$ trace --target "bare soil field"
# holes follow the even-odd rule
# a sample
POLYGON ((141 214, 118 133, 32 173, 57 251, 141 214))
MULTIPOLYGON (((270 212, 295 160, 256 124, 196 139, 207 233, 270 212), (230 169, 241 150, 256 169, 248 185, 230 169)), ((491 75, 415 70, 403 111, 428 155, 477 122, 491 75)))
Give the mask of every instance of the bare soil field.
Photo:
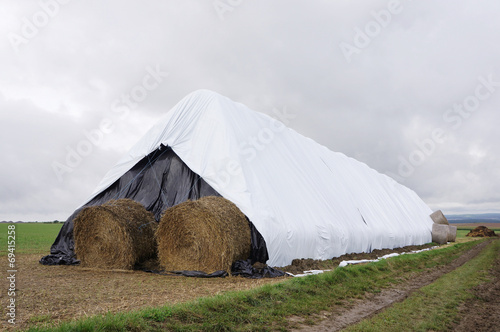
MULTIPOLYGON (((260 280, 235 277, 205 279, 176 276, 168 276, 138 271, 118 271, 87 269, 76 266, 45 266, 38 263, 40 255, 21 255, 16 256, 17 263, 16 298, 17 307, 15 328, 25 328, 35 322, 53 322, 76 319, 97 314, 135 310, 143 308, 185 302, 201 297, 211 296, 229 291, 249 289, 269 283, 279 282, 285 278, 265 279, 260 280)), ((6 317, 8 280, 2 277, 0 284, 1 317, 6 317)), ((2 318, 0 329, 14 328, 2 318)), ((3 271, 7 271, 6 260, 4 258, 1 267, 3 271)))
POLYGON ((479 226, 484 226, 490 229, 500 229, 500 223, 451 223, 449 224, 460 228, 469 228, 473 229, 479 226))

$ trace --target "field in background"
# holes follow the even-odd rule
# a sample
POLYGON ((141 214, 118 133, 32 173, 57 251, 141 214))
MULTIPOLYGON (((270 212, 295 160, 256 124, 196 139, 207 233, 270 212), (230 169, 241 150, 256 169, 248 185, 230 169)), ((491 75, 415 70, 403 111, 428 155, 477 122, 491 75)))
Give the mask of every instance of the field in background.
POLYGON ((495 232, 500 231, 500 223, 449 223, 454 226, 455 226, 459 229, 469 229, 467 230, 473 229, 479 226, 485 226, 495 231, 495 232))
POLYGON ((49 254, 50 248, 57 236, 63 224, 64 223, 24 223, 6 224, 2 223, 0 226, 0 256, 4 256, 7 255, 7 247, 8 225, 15 225, 16 254, 49 254))
POLYGON ((465 238, 467 233, 468 233, 473 229, 481 225, 485 226, 492 230, 497 234, 500 235, 500 224, 496 223, 492 223, 494 224, 454 224, 452 225, 457 226, 457 238, 465 238))

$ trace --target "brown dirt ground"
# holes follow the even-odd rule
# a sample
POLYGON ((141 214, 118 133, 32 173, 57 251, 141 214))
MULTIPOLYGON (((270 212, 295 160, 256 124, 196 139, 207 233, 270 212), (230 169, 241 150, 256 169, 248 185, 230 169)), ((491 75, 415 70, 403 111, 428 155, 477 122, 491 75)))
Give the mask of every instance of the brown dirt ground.
POLYGON ((466 234, 466 237, 496 237, 500 236, 493 231, 493 230, 488 228, 488 227, 483 226, 479 226, 471 230, 470 231, 470 232, 466 234))
MULTIPOLYGON (((303 324, 295 331, 337 331, 368 318, 380 312, 394 303, 402 301, 415 291, 435 281, 441 276, 454 270, 479 254, 490 241, 485 241, 476 246, 448 265, 443 266, 417 274, 403 283, 392 288, 383 290, 379 294, 368 293, 365 298, 352 300, 335 307, 331 312, 322 312, 317 317, 320 322, 312 326, 303 324)), ((467 319, 472 323, 467 323, 462 331, 498 331, 500 326, 499 322, 500 318, 497 314, 495 319, 491 320, 492 313, 498 312, 499 308, 498 303, 499 299, 498 288, 500 287, 497 276, 495 285, 497 293, 491 294, 487 294, 490 290, 487 286, 483 286, 489 289, 485 292, 481 286, 478 291, 485 296, 483 301, 490 301, 490 307, 486 309, 480 306, 484 303, 478 298, 477 307, 473 310, 469 310, 468 314, 471 317, 467 319), (476 329, 481 326, 473 324, 482 324, 496 327, 496 329, 476 329), (483 322, 488 319, 493 323, 483 322)), ((291 320, 302 324, 304 320, 294 316, 291 320)))
POLYGON ((291 265, 289 265, 278 269, 295 274, 299 274, 309 270, 330 270, 336 268, 342 260, 356 260, 375 259, 382 256, 393 253, 400 253, 414 251, 432 247, 432 244, 426 244, 422 245, 415 245, 392 249, 376 249, 369 253, 357 253, 347 254, 328 260, 299 259, 294 259, 291 265))
MULTIPOLYGON (((285 278, 265 279, 256 280, 239 277, 216 278, 210 279, 190 278, 178 276, 167 276, 137 271, 115 270, 115 271, 84 268, 77 266, 45 266, 38 263, 41 255, 25 255, 19 254, 15 257, 17 261, 16 300, 17 307, 15 328, 26 328, 37 322, 55 322, 80 318, 88 316, 110 312, 129 311, 154 306, 168 305, 192 300, 201 297, 216 295, 229 291, 249 289, 270 283, 280 282, 285 278)), ((1 316, 6 317, 7 294, 8 284, 7 279, 2 277, 0 281, 0 290, 1 316)), ((0 330, 14 328, 2 317, 0 324, 0 330)), ((6 257, 4 256, 0 265, 3 271, 7 271, 6 257)))

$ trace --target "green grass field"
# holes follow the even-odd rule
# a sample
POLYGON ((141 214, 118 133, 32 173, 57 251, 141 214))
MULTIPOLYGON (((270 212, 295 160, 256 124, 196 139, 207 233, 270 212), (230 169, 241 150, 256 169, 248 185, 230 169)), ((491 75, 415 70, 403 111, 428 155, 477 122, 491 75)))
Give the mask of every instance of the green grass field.
MULTIPOLYGON (((467 233, 468 233, 474 228, 472 227, 458 227, 457 230, 457 238, 465 238, 467 233)), ((500 228, 491 228, 495 233, 499 234, 500 232, 500 228)), ((480 225, 479 223, 478 225, 480 225)))
MULTIPOLYGON (((0 224, 0 256, 4 256, 8 253, 7 249, 8 225, 15 225, 15 231, 16 253, 19 254, 49 254, 50 247, 56 238, 63 224, 61 223, 53 224, 55 223, 19 223, 15 224, 0 224)), ((13 239, 10 238, 9 241, 13 239)))

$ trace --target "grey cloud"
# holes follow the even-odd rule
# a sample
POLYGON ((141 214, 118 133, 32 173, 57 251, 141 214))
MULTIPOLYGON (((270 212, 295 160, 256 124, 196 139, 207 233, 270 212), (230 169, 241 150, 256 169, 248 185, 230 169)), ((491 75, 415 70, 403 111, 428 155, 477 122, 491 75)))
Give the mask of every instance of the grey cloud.
MULTIPOLYGON (((0 219, 34 217, 65 218, 89 195, 102 176, 145 130, 151 122, 169 109, 186 94, 200 88, 212 89, 258 111, 271 114, 273 108, 286 108, 297 116, 288 125, 328 147, 366 163, 380 172, 398 175, 401 160, 420 148, 415 142, 428 139, 436 128, 442 128, 449 136, 410 175, 402 178, 404 184, 415 190, 433 208, 443 208, 445 212, 498 210, 500 199, 498 135, 495 124, 499 123, 500 88, 456 129, 442 118, 445 112, 474 92, 479 77, 491 75, 500 82, 498 62, 500 56, 498 12, 500 5, 494 2, 471 3, 466 1, 400 1, 401 11, 348 62, 338 44, 343 42, 352 43, 357 28, 362 29, 374 18, 373 14, 387 9, 389 1, 356 2, 350 1, 242 1, 220 19, 211 1, 156 1, 145 4, 131 1, 73 1, 62 7, 57 15, 16 54, 5 39, 0 45, 0 83, 3 136, 0 146, 9 162, 1 166, 4 177, 2 181, 0 219), (110 117, 117 128, 60 184, 50 166, 52 161, 64 159, 68 146, 73 147, 85 138, 84 131, 97 128, 104 117, 110 117), (111 112, 112 103, 141 82, 148 66, 160 66, 169 76, 132 111, 129 118, 121 118, 111 112), (6 139, 18 134, 16 140, 6 139), (30 170, 30 176, 21 176, 30 170)), ((29 17, 40 5, 11 1, 6 8, 11 15, 0 34, 19 31, 22 16, 29 17)))

